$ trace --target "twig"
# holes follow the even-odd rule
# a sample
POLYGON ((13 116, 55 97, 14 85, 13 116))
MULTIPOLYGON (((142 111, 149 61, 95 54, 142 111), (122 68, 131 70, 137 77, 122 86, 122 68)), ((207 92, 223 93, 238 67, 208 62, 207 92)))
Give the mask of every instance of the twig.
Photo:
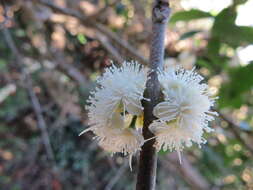
POLYGON ((62 72, 64 73, 69 77, 78 83, 79 86, 84 89, 87 85, 89 82, 85 76, 75 67, 70 63, 65 60, 67 60, 65 56, 62 52, 58 51, 49 52, 51 53, 49 54, 54 58, 53 62, 54 62, 56 67, 62 72))
POLYGON ((116 49, 111 45, 106 36, 105 37, 102 33, 98 32, 97 31, 96 36, 98 40, 105 49, 112 55, 113 59, 117 61, 119 63, 123 63, 124 61, 123 57, 122 57, 116 49))
POLYGON ((132 58, 136 59, 136 60, 145 65, 148 65, 148 63, 147 59, 138 52, 138 50, 129 44, 127 44, 129 43, 115 34, 115 33, 108 29, 103 25, 99 23, 96 23, 95 28, 102 32, 102 33, 106 35, 110 38, 118 45, 123 49, 127 51, 132 58))
POLYGON ((211 187, 207 180, 192 166, 192 165, 186 157, 181 158, 183 159, 182 166, 178 161, 178 157, 176 153, 171 153, 166 156, 167 159, 166 160, 162 160, 162 164, 174 170, 174 172, 181 176, 192 188, 192 189, 199 190, 205 190, 212 189, 209 187, 211 187))
MULTIPOLYGON (((144 93, 145 97, 150 99, 150 101, 143 101, 144 111, 144 119, 143 134, 145 139, 151 138, 154 136, 148 128, 154 119, 156 119, 152 112, 154 107, 160 102, 161 93, 160 86, 157 75, 157 71, 163 69, 164 49, 164 44, 165 34, 170 13, 170 10, 168 0, 154 0, 153 8, 152 13, 152 35, 151 42, 150 61, 149 65, 152 72, 150 72, 150 77, 146 85, 146 89, 144 93)), ((154 145, 155 139, 149 141, 143 145, 142 150, 140 154, 139 167, 136 189, 139 190, 154 190, 155 188, 156 175, 157 159, 157 155, 156 150, 153 145, 154 145)))
POLYGON ((120 1, 117 0, 113 0, 113 1, 109 3, 95 12, 95 13, 89 16, 88 15, 89 19, 94 20, 95 20, 99 17, 100 17, 102 13, 106 11, 109 7, 113 7, 115 5, 120 1))
POLYGON ((111 179, 107 185, 106 184, 105 190, 111 190, 113 187, 119 180, 126 170, 128 165, 128 162, 124 162, 124 163, 117 171, 115 176, 111 179))
POLYGON ((117 36, 117 35, 102 24, 98 23, 95 21, 91 19, 91 17, 85 15, 79 12, 72 9, 64 8, 58 6, 51 2, 47 0, 34 0, 34 1, 51 8, 52 9, 56 12, 67 15, 72 16, 80 20, 83 24, 91 27, 96 29, 102 33, 103 34, 107 36, 116 44, 121 48, 127 51, 132 58, 135 59, 141 63, 147 65, 148 62, 145 57, 140 54, 136 49, 129 44, 128 43, 128 42, 121 38, 117 36))
POLYGON ((214 110, 219 113, 220 118, 227 122, 229 127, 233 133, 234 135, 242 144, 244 146, 249 150, 251 156, 253 156, 253 146, 243 138, 242 138, 240 134, 241 132, 240 127, 231 120, 228 118, 223 114, 219 111, 218 110, 214 110))
POLYGON ((28 73, 27 73, 22 69, 24 65, 23 64, 23 58, 21 54, 19 52, 7 28, 4 28, 2 31, 5 38, 7 44, 11 50, 16 60, 16 62, 18 66, 22 73, 24 80, 25 84, 25 88, 26 88, 32 104, 32 106, 36 116, 38 124, 38 126, 41 132, 43 144, 44 144, 48 157, 51 161, 54 161, 54 156, 53 151, 51 146, 49 136, 46 127, 46 123, 43 117, 43 111, 40 104, 38 99, 36 95, 33 90, 32 81, 28 73))

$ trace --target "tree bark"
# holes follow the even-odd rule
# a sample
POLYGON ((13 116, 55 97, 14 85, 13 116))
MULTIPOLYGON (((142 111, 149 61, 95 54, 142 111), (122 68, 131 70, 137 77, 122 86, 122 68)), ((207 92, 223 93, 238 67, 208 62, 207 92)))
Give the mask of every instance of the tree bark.
MULTIPOLYGON (((157 75, 157 71, 163 69, 164 51, 164 47, 165 35, 170 12, 169 4, 168 0, 154 0, 152 12, 152 34, 150 52, 149 66, 151 70, 144 94, 145 97, 150 99, 150 101, 143 101, 144 111, 144 118, 143 135, 146 140, 154 136, 148 128, 151 123, 156 119, 153 113, 153 108, 160 102, 161 96, 161 91, 160 86, 157 75)), ((156 179, 157 157, 156 149, 154 147, 155 139, 149 141, 144 144, 140 153, 139 164, 139 168, 136 187, 136 190, 155 190, 156 179)))

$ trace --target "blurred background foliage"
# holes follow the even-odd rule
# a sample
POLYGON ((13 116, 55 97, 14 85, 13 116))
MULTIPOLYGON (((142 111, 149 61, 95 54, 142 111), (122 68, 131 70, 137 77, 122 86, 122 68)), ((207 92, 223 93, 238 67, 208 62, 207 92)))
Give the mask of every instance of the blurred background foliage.
MULTIPOLYGON (((95 87, 94 81, 113 60, 118 65, 124 60, 136 60, 143 64, 147 64, 151 29, 150 12, 152 0, 55 0, 1 0, 0 9, 0 156, 0 190, 74 190, 87 189, 92 190, 109 189, 121 190, 134 189, 136 174, 137 158, 133 160, 133 173, 128 167, 128 160, 119 154, 112 157, 97 146, 92 139, 93 135, 89 133, 80 137, 77 136, 86 126, 87 118, 85 106, 89 91, 95 87)), ((185 190, 189 189, 218 190, 240 190, 253 189, 253 88, 253 0, 171 0, 172 13, 166 38, 166 50, 165 67, 180 65, 188 69, 195 67, 205 78, 209 85, 212 96, 219 96, 215 109, 220 113, 220 117, 210 124, 215 129, 214 133, 208 135, 208 143, 200 149, 195 147, 185 150, 183 154, 183 165, 179 164, 177 154, 166 152, 160 152, 158 164, 157 189, 161 190, 174 189, 185 190)))

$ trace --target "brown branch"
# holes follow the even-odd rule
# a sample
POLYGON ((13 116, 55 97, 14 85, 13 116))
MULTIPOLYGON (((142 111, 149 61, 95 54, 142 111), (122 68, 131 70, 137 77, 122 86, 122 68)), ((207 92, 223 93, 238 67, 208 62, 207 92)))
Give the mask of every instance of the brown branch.
POLYGON ((79 12, 72 9, 64 8, 60 7, 56 5, 50 1, 46 0, 34 0, 34 2, 37 2, 48 7, 49 7, 56 12, 67 15, 72 16, 80 20, 84 25, 94 28, 111 39, 111 40, 121 48, 128 52, 131 57, 136 60, 143 64, 147 64, 148 62, 145 57, 140 54, 136 49, 129 44, 128 43, 128 42, 121 38, 115 33, 110 30, 102 24, 99 23, 94 20, 92 20, 92 17, 88 16, 86 16, 83 14, 79 12))
POLYGON ((119 1, 117 0, 112 0, 114 1, 110 2, 106 5, 98 10, 94 13, 92 15, 88 16, 90 20, 94 20, 98 19, 101 15, 103 13, 110 7, 112 7, 116 5, 119 1))
POLYGON ((23 62, 23 57, 19 52, 7 28, 4 28, 2 31, 5 38, 6 42, 13 54, 16 60, 17 65, 21 71, 22 76, 24 79, 24 84, 30 98, 31 103, 37 119, 39 130, 40 128, 42 139, 42 141, 45 147, 49 160, 54 161, 54 156, 49 137, 46 127, 46 123, 43 117, 43 111, 36 95, 33 90, 32 81, 31 77, 30 76, 27 72, 23 70, 24 65, 23 62))
POLYGON ((100 32, 98 32, 97 31, 96 36, 98 40, 101 44, 111 55, 113 59, 114 60, 119 63, 123 63, 124 61, 123 57, 119 54, 119 53, 111 44, 108 40, 108 38, 100 32))
POLYGON ((105 190, 109 190, 113 189, 113 187, 120 179, 126 170, 128 165, 128 162, 124 162, 124 163, 117 171, 115 176, 111 178, 111 179, 107 185, 106 184, 105 190))
POLYGON ((215 111, 220 114, 219 115, 221 119, 228 123, 228 127, 229 127, 236 138, 240 141, 242 145, 246 147, 249 151, 251 156, 253 157, 253 146, 248 142, 240 135, 242 131, 241 131, 239 126, 230 119, 228 118, 223 114, 220 111, 216 110, 215 111))
POLYGON ((67 59, 63 53, 59 51, 52 51, 51 53, 50 51, 50 56, 54 59, 53 62, 55 65, 57 69, 58 69, 69 77, 73 80, 76 81, 80 88, 85 89, 87 85, 88 84, 90 83, 84 75, 75 67, 70 63, 67 61, 66 61, 67 59))
POLYGON ((95 28, 102 32, 102 33, 106 35, 111 39, 113 40, 113 42, 123 49, 128 52, 130 56, 134 59, 145 65, 149 64, 148 63, 147 59, 138 52, 138 50, 129 44, 128 43, 128 42, 121 38, 116 34, 110 30, 108 29, 103 25, 99 23, 96 23, 95 28))
POLYGON ((178 161, 178 157, 176 153, 171 153, 166 156, 167 160, 163 160, 163 162, 162 164, 170 168, 171 169, 185 180, 192 188, 192 189, 199 190, 206 190, 211 189, 211 187, 207 180, 199 173, 199 171, 195 169, 189 161, 186 156, 182 158, 182 166, 178 161))
MULTIPOLYGON (((160 69, 163 70, 164 48, 164 44, 165 34, 170 13, 169 5, 168 0, 154 0, 153 8, 152 13, 152 33, 150 57, 150 61, 149 65, 151 70, 150 77, 146 85, 146 89, 144 93, 145 97, 150 99, 150 101, 143 101, 144 111, 144 119, 143 134, 145 139, 151 138, 154 136, 148 128, 155 118, 156 119, 152 112, 154 107, 160 102, 161 93, 160 86, 157 75, 157 71, 160 69)), ((140 154, 139 167, 136 189, 139 190, 154 190, 155 188, 156 175, 157 159, 157 154, 154 145, 155 139, 149 141, 143 145, 142 150, 140 154)))

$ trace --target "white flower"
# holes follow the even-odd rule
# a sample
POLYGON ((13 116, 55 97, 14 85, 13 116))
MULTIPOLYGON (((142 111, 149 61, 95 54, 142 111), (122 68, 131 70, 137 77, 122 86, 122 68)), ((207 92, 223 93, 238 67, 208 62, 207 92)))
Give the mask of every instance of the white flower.
POLYGON ((162 148, 165 150, 169 149, 171 151, 176 150, 179 154, 180 160, 180 151, 182 151, 185 146, 189 147, 194 142, 198 144, 199 146, 207 141, 202 137, 204 130, 208 132, 213 131, 208 126, 208 122, 213 120, 216 113, 209 110, 214 103, 214 99, 210 98, 208 91, 208 86, 205 84, 199 83, 204 79, 193 70, 188 71, 181 68, 179 69, 172 69, 164 72, 160 72, 158 78, 161 85, 164 97, 164 101, 160 103, 154 108, 153 113, 158 119, 153 122, 149 127, 156 137, 156 143, 155 145, 158 151, 162 148))
POLYGON ((91 123, 98 123, 101 118, 103 121, 100 123, 104 123, 104 120, 111 118, 112 114, 118 109, 123 112, 126 111, 133 115, 141 115, 143 110, 141 103, 142 98, 143 100, 143 93, 145 88, 145 84, 147 79, 147 74, 145 70, 138 64, 133 62, 125 62, 122 67, 118 68, 114 65, 106 70, 102 77, 97 80, 99 86, 92 94, 88 101, 90 105, 86 107, 89 113, 89 118, 91 123))
POLYGON ((133 118, 141 117, 143 113, 143 108, 141 102, 144 99, 143 94, 147 78, 147 72, 139 64, 132 62, 126 62, 120 67, 113 66, 106 69, 104 75, 97 80, 99 87, 97 87, 90 97, 88 101, 91 104, 87 106, 89 122, 87 123, 92 126, 81 133, 82 134, 91 130, 96 136, 95 138, 104 149, 112 153, 121 152, 125 155, 129 155, 131 157, 134 153, 140 149, 144 142, 144 140, 139 131, 134 126, 130 125, 133 118))
POLYGON ((132 157, 135 153, 141 149, 141 147, 144 143, 145 142, 140 130, 136 130, 135 128, 130 128, 129 126, 132 120, 132 117, 125 117, 125 118, 119 113, 115 113, 112 117, 110 122, 106 125, 102 127, 92 129, 95 135, 96 133, 96 137, 94 137, 98 142, 99 145, 105 150, 112 153, 113 154, 117 152, 122 152, 125 156, 129 154, 129 164, 132 171, 131 165, 131 161, 132 157))

